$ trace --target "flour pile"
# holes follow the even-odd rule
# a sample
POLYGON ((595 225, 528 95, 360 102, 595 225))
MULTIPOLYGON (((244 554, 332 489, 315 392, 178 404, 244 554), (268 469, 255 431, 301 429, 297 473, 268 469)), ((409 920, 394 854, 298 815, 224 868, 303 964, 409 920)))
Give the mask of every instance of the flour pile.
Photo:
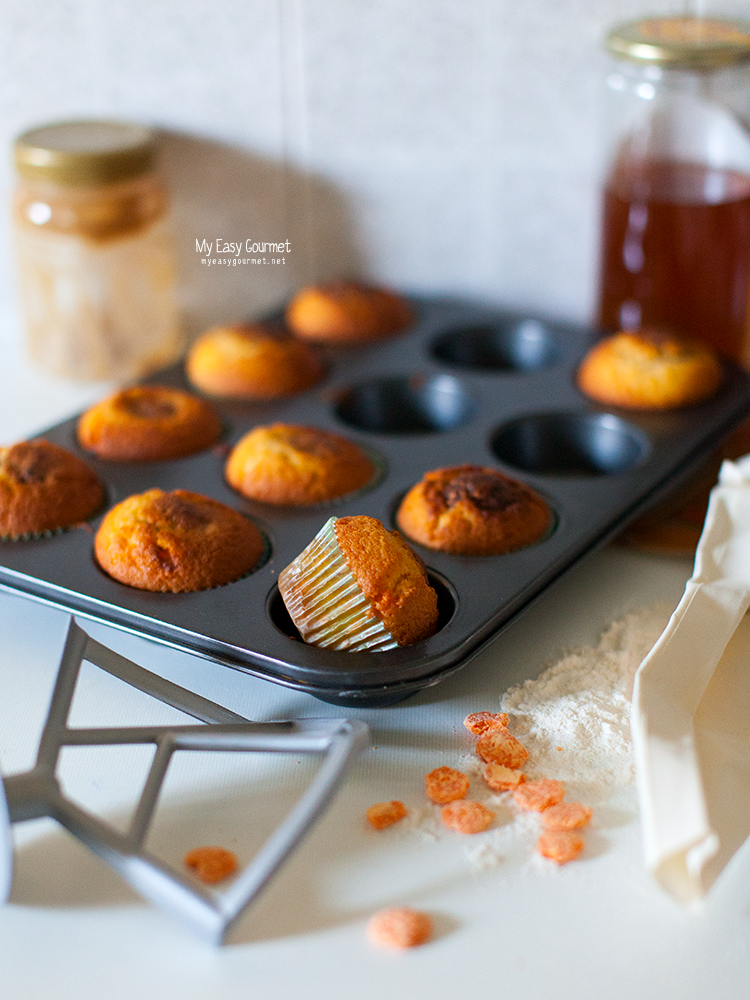
POLYGON ((657 607, 637 611, 610 626, 596 646, 581 649, 566 656, 536 679, 508 691, 500 700, 501 711, 509 713, 511 730, 530 752, 525 772, 528 778, 549 777, 565 781, 568 799, 581 798, 594 805, 608 797, 614 789, 631 783, 634 777, 630 725, 632 688, 636 670, 665 628, 669 618, 669 609, 657 607))
MULTIPOLYGON (((509 714, 509 729, 527 749, 530 757, 523 769, 528 779, 553 778, 565 782, 566 801, 580 801, 596 810, 609 804, 623 808, 618 799, 624 791, 630 809, 635 811, 634 776, 630 727, 631 699, 635 671, 665 628, 672 610, 663 605, 634 611, 608 628, 597 645, 571 652, 536 678, 508 690, 500 699, 499 709, 509 714)), ((480 800, 496 813, 496 827, 466 844, 468 860, 476 868, 491 867, 515 856, 527 861, 539 832, 538 814, 525 813, 514 806, 510 795, 492 793, 480 777, 484 764, 474 753, 465 753, 454 765, 472 778, 470 797, 480 800)), ((424 810, 412 827, 432 838, 441 835, 439 818, 424 810)))

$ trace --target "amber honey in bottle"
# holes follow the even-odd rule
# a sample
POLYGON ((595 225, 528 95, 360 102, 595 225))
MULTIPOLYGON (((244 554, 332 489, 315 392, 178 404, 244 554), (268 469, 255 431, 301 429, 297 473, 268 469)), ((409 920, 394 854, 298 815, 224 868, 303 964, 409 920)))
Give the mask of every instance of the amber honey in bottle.
POLYGON ((743 117, 743 105, 748 108, 750 29, 736 23, 683 18, 657 18, 620 26, 609 35, 608 48, 622 59, 609 75, 613 132, 604 185, 597 324, 608 330, 659 327, 707 342, 730 357, 748 360, 748 299, 750 292, 750 138, 743 117))

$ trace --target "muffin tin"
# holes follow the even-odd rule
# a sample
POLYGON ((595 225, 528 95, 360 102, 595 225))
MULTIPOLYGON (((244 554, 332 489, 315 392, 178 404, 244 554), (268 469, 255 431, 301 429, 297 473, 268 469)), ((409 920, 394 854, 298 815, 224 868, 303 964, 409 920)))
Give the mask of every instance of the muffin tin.
MULTIPOLYGON (((459 300, 415 300, 416 320, 410 329, 390 340, 363 347, 327 349, 328 374, 323 383, 290 400, 262 404, 216 401, 226 429, 220 446, 183 459, 138 464, 100 461, 83 452, 76 443, 74 418, 42 434, 86 458, 106 483, 110 505, 151 487, 188 489, 215 497, 248 515, 267 537, 268 556, 254 572, 229 585, 190 594, 151 594, 121 585, 101 572, 93 558, 93 534, 101 520, 32 541, 0 542, 0 586, 183 649, 336 704, 364 706, 388 705, 441 680, 462 667, 567 569, 697 470, 719 440, 750 412, 750 379, 728 362, 723 389, 707 403, 670 413, 634 413, 599 407, 578 392, 573 378, 579 361, 598 335, 591 329, 459 300), (524 481, 544 496, 554 513, 554 525, 542 540, 520 551, 493 557, 459 557, 416 546, 439 596, 440 628, 428 641, 382 653, 345 653, 315 648, 300 642, 275 585, 278 574, 310 541, 328 517, 368 513, 392 527, 400 496, 429 469, 465 463, 494 466, 524 481), (224 482, 222 471, 228 449, 253 426, 278 420, 322 427, 345 435, 373 453, 381 471, 370 487, 331 505, 300 509, 269 506, 243 499, 224 482)), ((182 366, 175 365, 149 381, 186 387, 182 366)))

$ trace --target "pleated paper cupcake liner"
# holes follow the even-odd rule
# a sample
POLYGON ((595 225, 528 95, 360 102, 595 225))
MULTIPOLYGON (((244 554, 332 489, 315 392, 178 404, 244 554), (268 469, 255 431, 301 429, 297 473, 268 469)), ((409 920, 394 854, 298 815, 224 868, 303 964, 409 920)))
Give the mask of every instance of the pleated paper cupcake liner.
POLYGON ((371 602, 362 592, 351 572, 339 547, 335 532, 336 518, 330 518, 308 546, 279 576, 279 589, 290 616, 305 642, 323 648, 352 651, 380 651, 395 648, 399 645, 381 620, 373 614, 371 602))
POLYGON ((0 535, 0 542, 26 542, 52 538, 78 526, 76 525, 71 525, 35 532, 28 532, 12 535, 0 535))

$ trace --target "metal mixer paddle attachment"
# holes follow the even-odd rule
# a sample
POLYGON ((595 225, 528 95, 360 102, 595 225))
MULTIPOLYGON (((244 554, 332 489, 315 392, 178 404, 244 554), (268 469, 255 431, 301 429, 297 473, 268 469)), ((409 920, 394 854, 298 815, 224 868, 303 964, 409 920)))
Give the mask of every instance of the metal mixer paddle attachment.
POLYGON ((0 789, 0 900, 7 901, 11 888, 13 862, 12 823, 43 817, 52 817, 110 865, 139 893, 188 922, 196 931, 220 944, 239 917, 267 884, 326 807, 352 761, 369 742, 369 729, 364 723, 343 719, 317 719, 256 723, 152 673, 91 638, 72 618, 35 764, 32 770, 2 778, 0 789), (325 755, 319 771, 295 806, 229 888, 219 892, 209 890, 191 874, 180 872, 146 851, 144 845, 172 755, 183 750, 252 752, 325 755), (63 747, 151 743, 156 750, 128 830, 121 832, 64 796, 56 772, 63 747), (160 701, 205 723, 200 725, 98 728, 69 728, 68 718, 82 661, 89 662, 160 701))

